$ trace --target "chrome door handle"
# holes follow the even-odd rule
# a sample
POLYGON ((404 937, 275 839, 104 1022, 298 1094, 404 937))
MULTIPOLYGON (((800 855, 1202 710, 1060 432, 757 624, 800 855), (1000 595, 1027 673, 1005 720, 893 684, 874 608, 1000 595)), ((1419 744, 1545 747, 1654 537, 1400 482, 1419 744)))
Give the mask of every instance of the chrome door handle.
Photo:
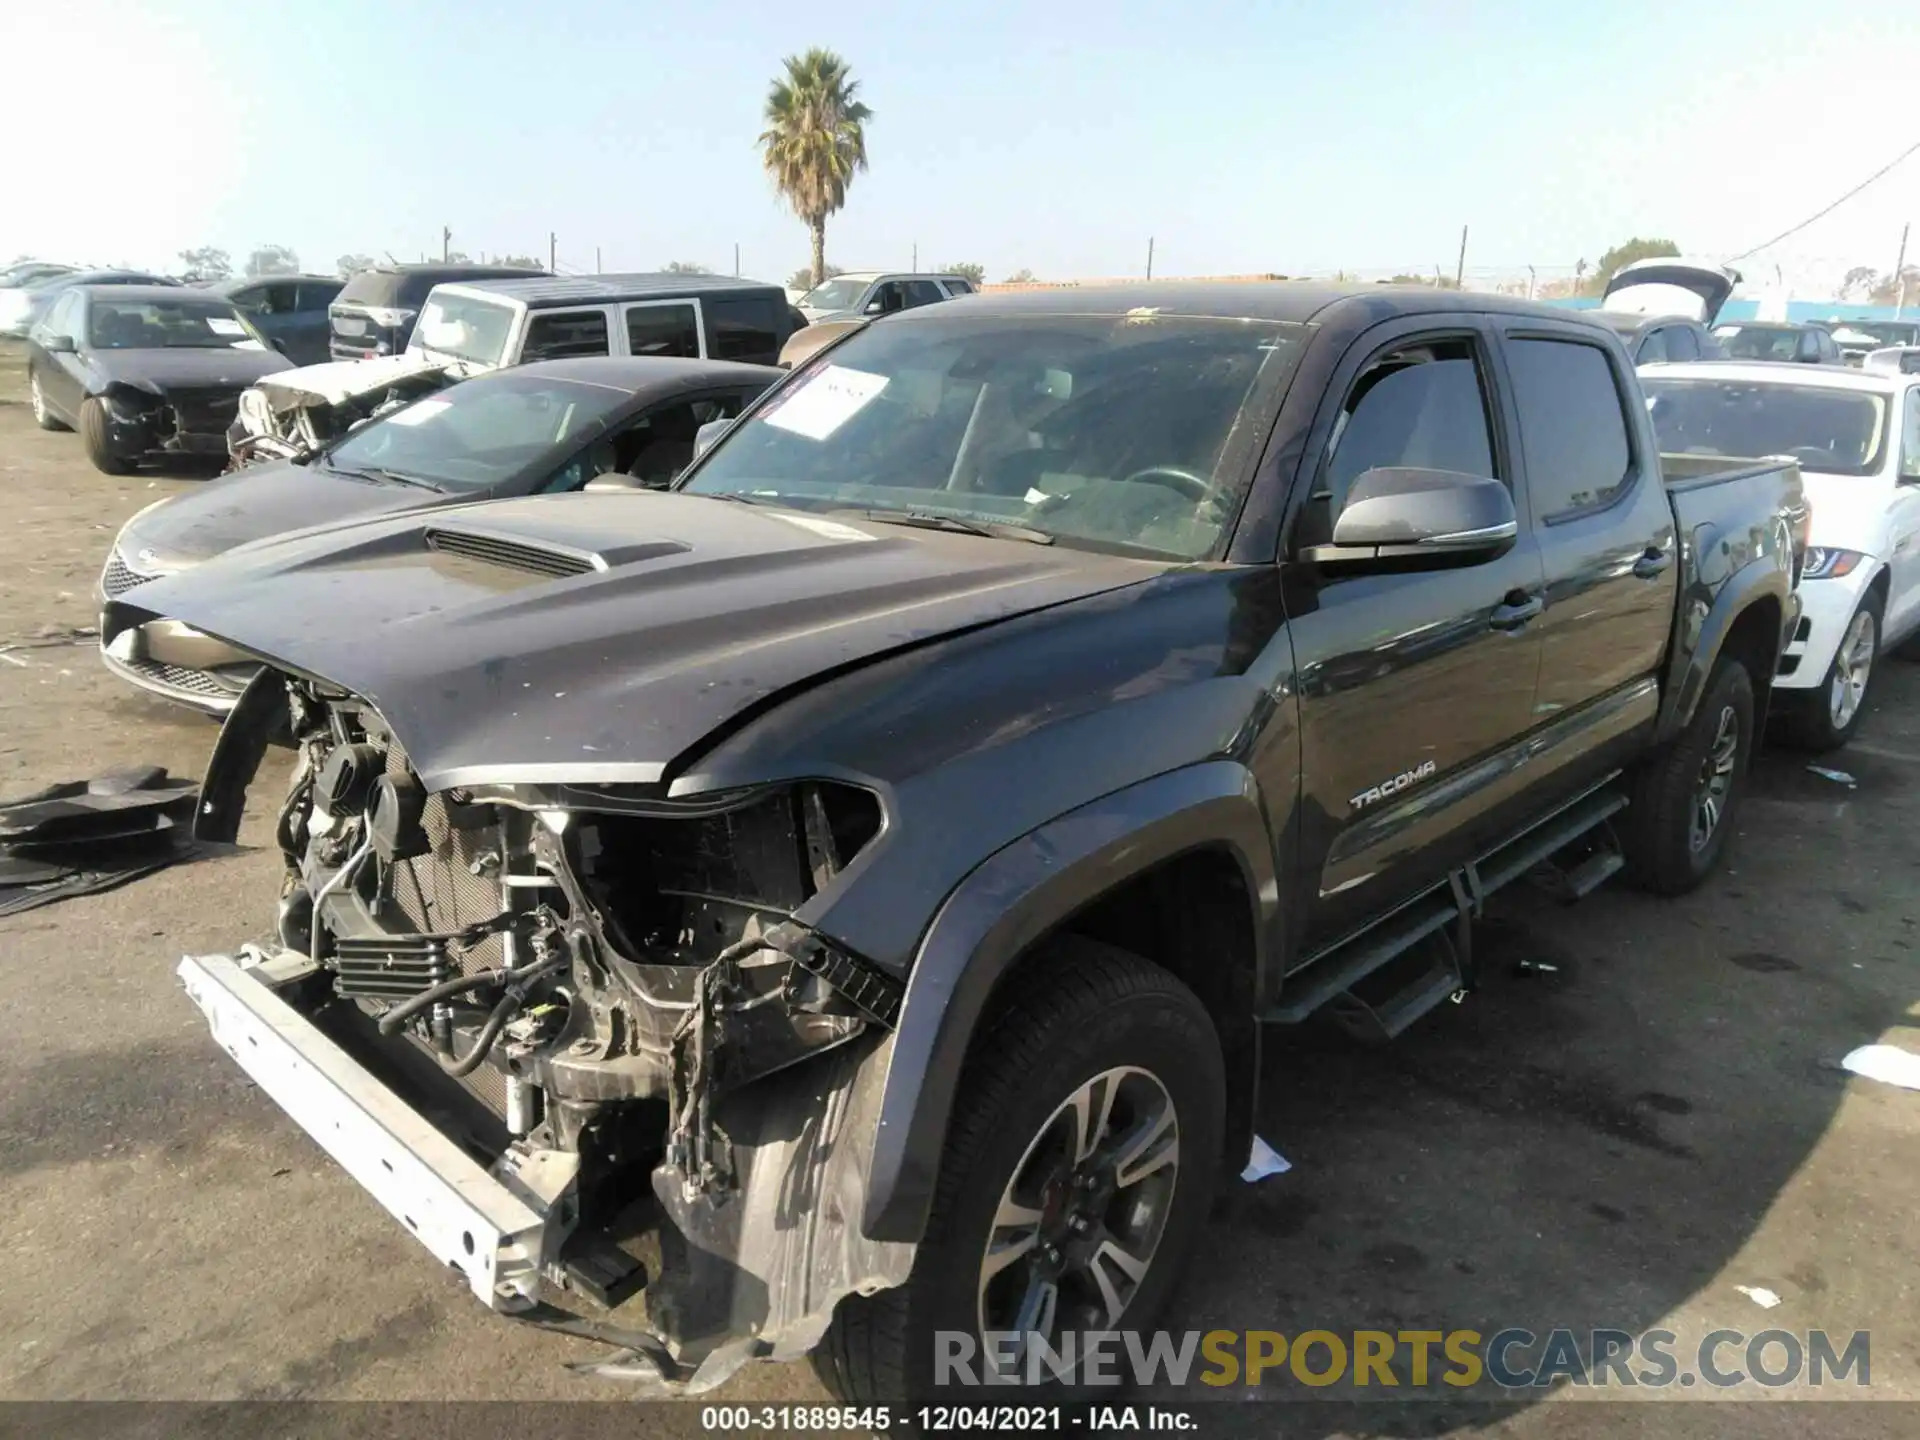
POLYGON ((1654 579, 1664 573, 1672 562, 1672 550, 1649 546, 1633 564, 1632 572, 1636 577, 1644 579, 1654 579))

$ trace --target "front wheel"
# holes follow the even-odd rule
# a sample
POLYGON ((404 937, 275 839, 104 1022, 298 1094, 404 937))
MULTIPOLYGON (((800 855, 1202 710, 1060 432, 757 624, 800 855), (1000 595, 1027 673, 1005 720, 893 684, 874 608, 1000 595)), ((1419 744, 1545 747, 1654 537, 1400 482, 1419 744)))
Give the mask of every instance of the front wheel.
POLYGON ((47 406, 40 375, 37 370, 29 370, 29 386, 31 411, 36 424, 41 430, 54 431, 66 431, 69 427, 55 416, 47 406))
POLYGON ((79 416, 81 437, 89 458, 97 469, 108 475, 123 475, 131 473, 135 468, 135 462, 115 451, 108 431, 107 418, 103 402, 97 398, 90 397, 83 402, 79 416))
POLYGON ((1039 1384, 1049 1402, 1081 1392, 1071 1376, 1055 1377, 1047 1357, 1083 1353, 1087 1334, 1146 1327, 1167 1297, 1210 1205, 1221 1157, 1225 1088, 1218 1033, 1195 995, 1169 973, 1126 951, 1068 936, 1034 958, 1027 979, 982 1034, 966 1064, 941 1160, 933 1207, 908 1280, 900 1289, 843 1300, 813 1361, 830 1390, 855 1405, 977 1400, 993 1374, 1039 1384))
POLYGON ((1641 888, 1661 895, 1677 895, 1695 889, 1715 868, 1728 842, 1734 811, 1743 788, 1753 739, 1754 698, 1751 676, 1739 662, 1723 658, 1713 671, 1693 717, 1678 737, 1643 761, 1632 782, 1629 807, 1622 826, 1627 880, 1641 888))
POLYGON ((1783 736, 1798 748, 1817 754, 1835 750, 1847 743, 1859 726, 1879 652, 1882 603, 1877 593, 1868 594, 1850 618, 1822 684, 1816 690, 1793 696, 1793 706, 1782 714, 1783 736))

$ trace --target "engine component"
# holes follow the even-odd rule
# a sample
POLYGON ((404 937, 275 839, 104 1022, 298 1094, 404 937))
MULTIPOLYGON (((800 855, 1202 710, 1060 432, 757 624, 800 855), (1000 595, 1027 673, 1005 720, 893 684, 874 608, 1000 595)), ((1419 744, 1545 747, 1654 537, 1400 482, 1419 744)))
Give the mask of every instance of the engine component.
POLYGON ((446 982, 455 972, 444 942, 435 937, 413 936, 335 937, 333 959, 337 993, 348 998, 362 997, 388 1000, 412 997, 446 982))
POLYGON ((324 809, 331 815, 355 815, 363 810, 370 792, 383 771, 384 755, 377 747, 363 743, 337 746, 327 757, 320 769, 315 786, 315 794, 324 809))
POLYGON ((422 823, 426 798, 418 782, 409 775, 386 773, 374 783, 369 815, 370 831, 376 851, 387 863, 427 855, 431 848, 428 835, 422 823))

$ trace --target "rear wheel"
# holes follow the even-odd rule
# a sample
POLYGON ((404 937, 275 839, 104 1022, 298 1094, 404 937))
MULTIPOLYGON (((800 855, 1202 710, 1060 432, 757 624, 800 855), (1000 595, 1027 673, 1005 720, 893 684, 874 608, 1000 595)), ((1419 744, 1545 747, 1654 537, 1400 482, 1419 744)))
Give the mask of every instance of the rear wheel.
POLYGON ((1629 806, 1622 826, 1627 879, 1639 887, 1662 895, 1677 895, 1695 889, 1715 868, 1727 843, 1735 807, 1742 792, 1752 744, 1754 701, 1751 676, 1736 660, 1720 660, 1688 726, 1675 740, 1646 759, 1633 779, 1629 806))
MULTIPOLYGON (((1087 1333, 1147 1327, 1168 1294, 1209 1207, 1220 1160, 1224 1119, 1224 1070, 1217 1034, 1203 1006, 1181 982, 1138 956, 1074 936, 1055 942, 979 1041, 966 1065, 941 1161, 933 1208, 908 1281, 897 1290, 843 1300, 813 1362, 829 1388, 858 1405, 967 1397, 966 1373, 983 1382, 995 1363, 986 1353, 985 1335, 1012 1334, 1000 1357, 1025 1381, 1030 1371, 1026 1337, 1040 1336, 1054 1354, 1087 1333), (935 1365, 940 1336, 959 1336, 967 1364, 954 1378, 935 1365)), ((1073 1393, 1074 1385, 1051 1383, 1050 1399, 1073 1393)))
POLYGON ((134 470, 136 462, 115 452, 108 432, 107 419, 103 402, 96 398, 88 398, 83 402, 79 417, 81 438, 89 458, 98 470, 109 475, 126 475, 134 470))
POLYGON ((52 414, 47 406, 39 372, 30 369, 29 377, 30 403, 33 417, 39 428, 49 431, 67 431, 69 427, 52 414))
POLYGON ((1820 688, 1793 697, 1793 706, 1782 714, 1783 737, 1799 748, 1818 754, 1844 746, 1858 728, 1878 657, 1883 603, 1876 590, 1865 597, 1850 619, 1820 688))

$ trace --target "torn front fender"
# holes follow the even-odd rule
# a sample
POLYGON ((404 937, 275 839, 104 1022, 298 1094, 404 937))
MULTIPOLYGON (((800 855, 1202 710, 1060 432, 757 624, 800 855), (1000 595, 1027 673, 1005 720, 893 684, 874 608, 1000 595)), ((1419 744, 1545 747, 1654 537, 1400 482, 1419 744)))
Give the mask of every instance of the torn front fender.
POLYGON ((713 1194, 695 1194, 680 1171, 665 1163, 653 1172, 653 1189, 664 1214, 658 1277, 645 1290, 651 1327, 663 1340, 673 1368, 656 1352, 636 1347, 584 1369, 596 1374, 648 1383, 664 1391, 698 1394, 716 1387, 751 1360, 797 1361, 821 1341, 839 1301, 851 1294, 871 1294, 906 1282, 917 1245, 867 1240, 859 1231, 892 1036, 829 1051, 816 1061, 730 1094, 716 1104, 714 1119, 730 1140, 738 1187, 713 1194))

